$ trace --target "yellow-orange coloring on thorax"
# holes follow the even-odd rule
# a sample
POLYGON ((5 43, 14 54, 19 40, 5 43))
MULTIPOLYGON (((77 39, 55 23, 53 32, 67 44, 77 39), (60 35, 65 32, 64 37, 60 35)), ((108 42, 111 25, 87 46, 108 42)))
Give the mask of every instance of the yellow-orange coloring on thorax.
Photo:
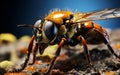
POLYGON ((50 14, 47 14, 49 15, 45 17, 45 20, 49 20, 59 25, 63 24, 63 19, 65 19, 71 15, 73 13, 69 11, 55 11, 51 12, 50 14))

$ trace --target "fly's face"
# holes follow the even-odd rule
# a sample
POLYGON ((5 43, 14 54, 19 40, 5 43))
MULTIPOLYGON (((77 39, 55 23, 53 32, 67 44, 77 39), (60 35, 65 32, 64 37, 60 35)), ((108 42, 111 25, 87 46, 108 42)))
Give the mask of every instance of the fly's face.
POLYGON ((50 43, 54 41, 56 39, 58 30, 55 24, 56 23, 51 22, 53 21, 43 20, 38 20, 34 25, 34 35, 37 43, 50 43))

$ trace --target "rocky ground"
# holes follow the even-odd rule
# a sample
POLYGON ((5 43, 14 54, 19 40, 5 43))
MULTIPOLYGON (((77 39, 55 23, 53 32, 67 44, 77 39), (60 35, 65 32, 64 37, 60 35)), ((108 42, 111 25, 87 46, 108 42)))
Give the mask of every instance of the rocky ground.
MULTIPOLYGON (((54 67, 51 72, 50 75, 120 75, 120 59, 117 58, 113 55, 110 52, 106 45, 102 44, 98 45, 88 45, 88 47, 90 51, 91 60, 93 65, 96 70, 96 72, 93 68, 89 67, 89 66, 85 57, 82 46, 70 47, 66 47, 62 48, 62 51, 60 56, 58 57, 54 67)), ((24 62, 26 55, 27 46, 29 42, 27 42, 29 41, 28 38, 27 38, 28 41, 23 41, 23 39, 21 43, 21 39, 15 41, 17 42, 11 43, 13 44, 8 44, 0 45, 0 75, 41 75, 46 72, 50 63, 50 62, 54 55, 55 50, 54 50, 57 46, 58 45, 52 46, 50 46, 47 48, 42 56, 38 54, 37 55, 36 61, 35 64, 31 65, 28 65, 22 72, 18 73, 9 73, 7 72, 15 68, 20 68, 22 63, 24 62)), ((116 53, 120 55, 120 29, 114 29, 116 30, 109 31, 110 35, 110 43, 113 48, 115 52, 116 53)), ((29 62, 33 61, 31 57, 29 62)))

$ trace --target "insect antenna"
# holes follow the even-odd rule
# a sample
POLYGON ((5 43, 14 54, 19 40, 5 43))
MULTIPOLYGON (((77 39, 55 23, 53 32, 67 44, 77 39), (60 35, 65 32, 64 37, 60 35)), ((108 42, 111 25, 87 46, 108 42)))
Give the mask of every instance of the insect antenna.
POLYGON ((16 26, 19 27, 24 27, 33 28, 31 29, 35 28, 40 31, 42 30, 38 28, 33 25, 21 24, 19 25, 16 26))
POLYGON ((34 28, 34 26, 33 25, 21 24, 16 26, 19 27, 27 27, 34 28))

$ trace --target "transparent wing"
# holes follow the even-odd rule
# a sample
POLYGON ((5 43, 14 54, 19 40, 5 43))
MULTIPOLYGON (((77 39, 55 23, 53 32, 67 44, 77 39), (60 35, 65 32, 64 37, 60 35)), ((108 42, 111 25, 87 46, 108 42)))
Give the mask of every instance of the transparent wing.
POLYGON ((78 12, 74 14, 75 16, 76 17, 72 19, 74 20, 72 21, 77 22, 90 21, 101 20, 113 18, 119 18, 120 16, 120 8, 116 8, 112 9, 106 9, 93 12, 86 13, 82 13, 78 12))

